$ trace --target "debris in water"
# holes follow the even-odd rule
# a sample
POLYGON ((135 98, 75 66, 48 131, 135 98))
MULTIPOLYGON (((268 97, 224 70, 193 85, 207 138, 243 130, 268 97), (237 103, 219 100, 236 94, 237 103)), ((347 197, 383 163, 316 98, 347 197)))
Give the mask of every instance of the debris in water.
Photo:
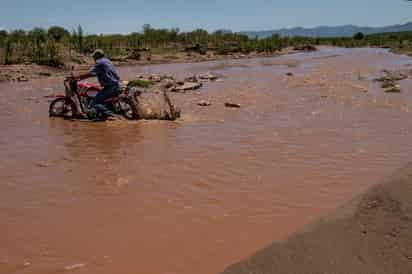
POLYGON ((28 78, 26 78, 23 74, 21 77, 20 75, 17 79, 18 82, 25 82, 29 81, 28 78))
POLYGON ((38 162, 37 161, 36 166, 41 167, 50 167, 51 165, 51 163, 45 162, 38 162))
POLYGON ((399 72, 392 72, 387 70, 383 70, 384 74, 386 75, 379 78, 376 78, 375 81, 383 83, 381 85, 381 87, 386 90, 384 91, 387 93, 397 93, 401 92, 400 86, 397 82, 405 79, 409 77, 408 76, 399 72))
POLYGON ((393 81, 386 81, 382 83, 381 87, 385 89, 386 88, 390 88, 395 86, 395 82, 393 81))
POLYGON ((185 82, 182 84, 172 88, 171 91, 178 92, 183 92, 189 90, 194 90, 198 89, 202 87, 202 83, 186 82, 185 82))
POLYGON ((396 85, 390 88, 385 90, 386 93, 400 93, 401 91, 400 86, 398 85, 396 85))
POLYGON ((199 82, 198 78, 196 77, 198 76, 191 76, 184 79, 185 82, 195 83, 199 82))
POLYGON ((75 270, 81 268, 85 266, 85 264, 73 264, 75 265, 66 266, 65 269, 67 271, 75 270))
POLYGON ((41 76, 48 77, 52 76, 52 74, 48 72, 39 72, 38 75, 41 76))
POLYGON ((302 46, 298 46, 294 47, 294 50, 297 51, 317 51, 317 48, 315 46, 309 45, 300 45, 302 46))
POLYGON ((209 106, 212 104, 208 101, 202 100, 196 105, 203 106, 209 106))
POLYGON ((232 108, 240 108, 241 107, 240 104, 233 103, 227 102, 225 103, 225 107, 232 108))
POLYGON ((198 78, 202 80, 213 81, 217 80, 218 78, 219 77, 210 73, 206 73, 208 74, 202 74, 198 75, 198 78))
POLYGON ((390 81, 400 81, 405 79, 409 77, 408 76, 399 72, 393 72, 385 70, 384 71, 385 75, 381 77, 375 79, 375 81, 381 82, 390 81))
POLYGON ((185 78, 185 82, 195 82, 193 83, 202 82, 209 82, 218 80, 218 76, 210 73, 205 73, 207 74, 203 74, 195 75, 185 78))
POLYGON ((398 71, 393 71, 383 70, 382 72, 386 75, 380 78, 376 79, 378 81, 392 80, 393 81, 400 81, 408 78, 408 76, 398 71))

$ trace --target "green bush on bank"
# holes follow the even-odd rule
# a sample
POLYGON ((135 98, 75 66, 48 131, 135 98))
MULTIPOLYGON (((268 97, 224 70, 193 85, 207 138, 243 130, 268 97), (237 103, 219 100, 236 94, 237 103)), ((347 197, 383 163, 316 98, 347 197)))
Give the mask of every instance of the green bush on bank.
POLYGON ((134 87, 147 88, 151 87, 154 83, 150 81, 146 80, 136 79, 138 80, 133 80, 129 82, 128 83, 128 87, 134 87))

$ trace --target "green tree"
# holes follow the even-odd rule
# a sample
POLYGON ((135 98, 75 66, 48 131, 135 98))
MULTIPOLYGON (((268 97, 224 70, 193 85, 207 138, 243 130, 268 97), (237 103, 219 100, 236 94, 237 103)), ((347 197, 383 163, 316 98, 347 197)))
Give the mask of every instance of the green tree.
POLYGON ((11 57, 12 53, 11 42, 9 38, 6 38, 5 44, 4 55, 4 63, 6 64, 10 64, 11 62, 11 57))
POLYGON ((84 38, 85 40, 83 29, 80 24, 77 28, 77 30, 75 29, 72 30, 71 39, 71 43, 73 46, 78 52, 83 53, 84 49, 84 38))
POLYGON ((79 52, 83 52, 83 44, 84 34, 83 29, 80 24, 77 29, 77 38, 78 48, 79 52))
POLYGON ((53 26, 48 29, 48 36, 52 38, 57 42, 61 42, 61 40, 65 37, 70 35, 70 34, 67 30, 62 27, 57 26, 53 26))
POLYGON ((7 37, 8 36, 8 32, 5 30, 1 30, 0 33, 0 42, 4 41, 7 37))
POLYGON ((29 32, 28 36, 32 43, 32 58, 35 62, 40 63, 44 57, 44 52, 43 48, 45 43, 47 39, 47 33, 44 29, 40 28, 34 28, 33 30, 29 32))
POLYGON ((359 32, 357 33, 353 36, 354 41, 355 40, 363 40, 364 38, 364 34, 361 32, 359 32))
POLYGON ((46 65, 56 67, 60 66, 63 64, 60 59, 59 51, 59 47, 55 39, 51 37, 48 38, 45 47, 46 56, 45 57, 40 63, 46 65))

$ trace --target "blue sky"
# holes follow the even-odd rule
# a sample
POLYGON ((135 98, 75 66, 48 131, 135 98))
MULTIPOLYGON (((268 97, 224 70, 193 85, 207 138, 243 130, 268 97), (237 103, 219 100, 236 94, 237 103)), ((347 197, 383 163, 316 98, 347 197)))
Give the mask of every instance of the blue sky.
POLYGON ((218 29, 231 29, 235 31, 246 30, 265 30, 277 28, 299 26, 310 27, 322 25, 331 25, 354 24, 365 26, 378 26, 407 23, 412 20, 412 3, 404 0, 343 0, 339 1, 329 0, 313 0, 309 1, 297 0, 288 1, 274 0, 168 0, 67 0, 0 0, 0 28, 13 29, 21 28, 30 29, 35 26, 46 27, 53 25, 60 25, 70 29, 81 23, 87 33, 126 33, 141 30, 141 26, 146 23, 150 24, 155 27, 178 27, 184 31, 201 28, 212 31, 218 29))

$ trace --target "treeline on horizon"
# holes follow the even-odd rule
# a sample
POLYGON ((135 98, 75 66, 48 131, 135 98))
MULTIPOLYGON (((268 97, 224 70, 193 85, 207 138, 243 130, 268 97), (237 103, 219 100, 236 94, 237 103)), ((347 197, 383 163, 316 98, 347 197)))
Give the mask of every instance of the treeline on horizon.
POLYGON ((296 47, 306 45, 328 45, 342 47, 387 47, 396 50, 412 51, 412 32, 407 32, 376 34, 364 36, 361 32, 350 38, 341 37, 325 38, 293 37, 281 37, 277 35, 263 39, 251 38, 244 34, 222 31, 218 31, 211 33, 203 29, 199 29, 189 32, 180 32, 178 28, 166 29, 156 29, 148 25, 144 25, 141 32, 136 32, 125 35, 121 34, 99 35, 86 35, 81 26, 70 32, 62 27, 54 26, 47 29, 35 28, 29 31, 21 30, 16 30, 8 32, 4 30, 0 31, 0 64, 33 63, 57 67, 62 66, 67 62, 82 62, 81 57, 90 53, 97 48, 103 49, 109 57, 128 56, 138 59, 140 51, 146 51, 162 53, 179 52, 190 50, 203 54, 212 51, 216 54, 223 54, 238 53, 247 54, 252 52, 263 53, 273 53, 288 47, 296 47))

